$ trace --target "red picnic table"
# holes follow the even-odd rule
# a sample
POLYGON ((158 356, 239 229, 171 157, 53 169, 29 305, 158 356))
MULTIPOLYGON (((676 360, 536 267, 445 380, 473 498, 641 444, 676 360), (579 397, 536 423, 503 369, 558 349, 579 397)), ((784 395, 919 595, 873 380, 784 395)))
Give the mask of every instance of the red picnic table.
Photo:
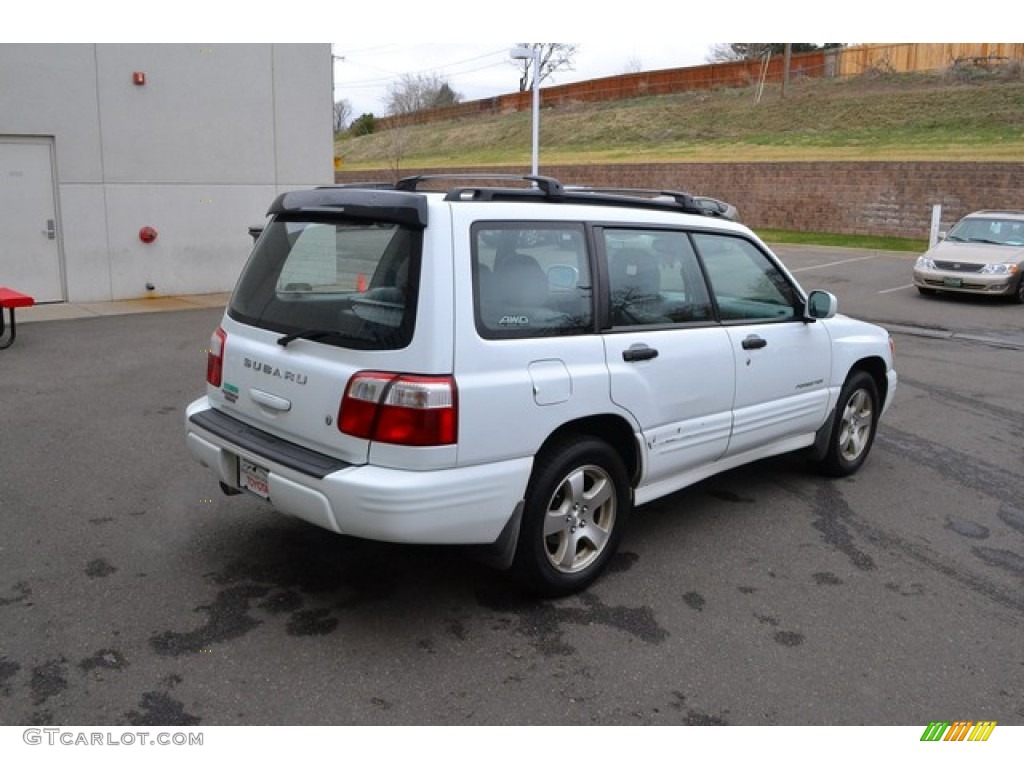
POLYGON ((14 343, 16 336, 16 330, 15 309, 33 306, 35 302, 33 297, 0 285, 0 340, 4 335, 7 323, 3 309, 8 311, 10 318, 9 322, 10 328, 9 337, 6 342, 0 343, 0 349, 5 349, 14 343))

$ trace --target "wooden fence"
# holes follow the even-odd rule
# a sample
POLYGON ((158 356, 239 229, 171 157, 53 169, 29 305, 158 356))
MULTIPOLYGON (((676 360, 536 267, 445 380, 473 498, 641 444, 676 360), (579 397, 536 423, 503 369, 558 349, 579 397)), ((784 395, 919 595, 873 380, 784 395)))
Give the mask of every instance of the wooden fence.
MULTIPOLYGON (((1024 43, 904 43, 900 44, 872 44, 798 54, 791 56, 790 78, 851 77, 871 72, 905 72, 942 70, 955 66, 993 67, 1013 62, 1024 62, 1024 43)), ((610 101, 687 92, 751 86, 760 82, 781 83, 784 77, 784 60, 782 56, 773 56, 766 63, 760 60, 727 62, 618 75, 540 89, 541 108, 556 107, 578 102, 610 101)), ((514 92, 493 97, 405 115, 376 118, 376 129, 384 130, 405 125, 422 124, 471 117, 529 110, 532 105, 532 93, 514 92)))
POLYGON ((843 49, 838 61, 837 76, 855 76, 871 71, 913 72, 941 70, 956 66, 993 67, 1014 61, 1019 62, 1024 61, 1024 43, 929 43, 925 44, 870 44, 843 49))

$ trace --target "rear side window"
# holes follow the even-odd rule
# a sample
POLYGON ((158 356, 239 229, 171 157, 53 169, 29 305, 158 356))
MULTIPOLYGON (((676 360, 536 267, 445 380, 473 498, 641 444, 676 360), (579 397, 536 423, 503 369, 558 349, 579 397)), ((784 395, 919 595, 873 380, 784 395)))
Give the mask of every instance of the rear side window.
POLYGON ((517 338, 585 333, 592 328, 592 283, 582 224, 562 223, 539 225, 535 223, 485 223, 476 223, 471 231, 476 322, 479 333, 485 338, 517 338))
POLYGON ((641 325, 676 326, 680 324, 711 322, 714 317, 706 285, 695 252, 685 232, 641 229, 609 229, 602 230, 609 285, 609 303, 612 325, 617 328, 641 325))
POLYGON ((278 218, 269 224, 256 246, 232 296, 228 314, 236 320, 284 334, 303 334, 318 342, 362 349, 397 349, 408 345, 413 334, 422 237, 421 231, 389 222, 321 220, 278 218))

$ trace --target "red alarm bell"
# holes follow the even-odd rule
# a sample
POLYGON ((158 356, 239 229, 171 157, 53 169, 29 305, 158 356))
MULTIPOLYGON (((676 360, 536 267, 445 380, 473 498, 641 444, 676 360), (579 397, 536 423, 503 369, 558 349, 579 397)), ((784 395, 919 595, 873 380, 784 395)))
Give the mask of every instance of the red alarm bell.
POLYGON ((157 237, 157 231, 153 228, 149 226, 144 226, 139 231, 139 237, 142 242, 148 244, 153 242, 157 237))

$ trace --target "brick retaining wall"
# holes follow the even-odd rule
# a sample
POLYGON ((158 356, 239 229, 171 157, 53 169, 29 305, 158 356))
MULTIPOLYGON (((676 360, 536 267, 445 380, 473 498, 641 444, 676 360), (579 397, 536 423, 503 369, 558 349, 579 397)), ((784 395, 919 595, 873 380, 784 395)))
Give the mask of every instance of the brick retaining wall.
MULTIPOLYGON (((744 223, 754 228, 927 238, 934 204, 943 205, 942 227, 948 227, 965 214, 983 208, 1024 209, 1024 163, 904 162, 831 163, 827 162, 620 164, 608 165, 548 165, 541 163, 540 174, 556 177, 565 184, 683 190, 725 199, 738 207, 744 223)), ((529 173, 527 166, 509 168, 401 169, 397 176, 431 173, 482 172, 529 173)), ((338 172, 334 174, 337 183, 364 180, 395 180, 395 171, 338 172)))

